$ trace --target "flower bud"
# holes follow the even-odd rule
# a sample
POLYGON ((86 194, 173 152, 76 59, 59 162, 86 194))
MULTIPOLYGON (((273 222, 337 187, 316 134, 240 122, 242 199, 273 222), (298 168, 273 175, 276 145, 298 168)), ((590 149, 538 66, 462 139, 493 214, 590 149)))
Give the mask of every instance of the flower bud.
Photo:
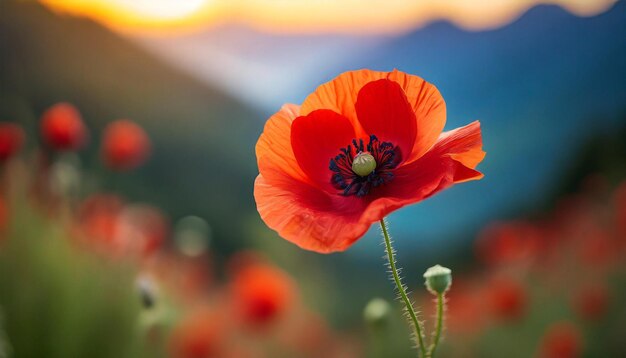
POLYGON ((373 172, 377 166, 375 158, 368 152, 360 152, 354 157, 352 165, 352 169, 354 173, 362 177, 366 176, 373 172))
POLYGON ((374 298, 369 301, 366 306, 363 313, 364 319, 367 323, 375 327, 383 326, 387 321, 390 315, 391 308, 388 302, 381 298, 374 298))
POLYGON ((423 276, 425 279, 425 284, 427 288, 431 293, 436 294, 443 294, 448 290, 451 285, 452 279, 451 270, 440 265, 436 265, 431 267, 425 272, 423 276))

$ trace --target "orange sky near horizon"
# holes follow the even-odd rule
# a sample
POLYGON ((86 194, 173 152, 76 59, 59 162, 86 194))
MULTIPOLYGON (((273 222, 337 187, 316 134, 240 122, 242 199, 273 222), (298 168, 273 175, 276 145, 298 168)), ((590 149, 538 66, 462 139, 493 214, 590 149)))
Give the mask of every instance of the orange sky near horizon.
POLYGON ((617 0, 500 0, 496 1, 464 0, 39 0, 45 5, 56 11, 73 15, 89 17, 121 32, 153 34, 176 34, 227 22, 243 23, 262 30, 285 33, 309 33, 330 32, 353 33, 395 33, 405 31, 438 19, 446 19, 466 29, 481 29, 499 27, 512 21, 529 8, 537 4, 557 4, 580 16, 590 16, 604 11, 613 5, 617 0))

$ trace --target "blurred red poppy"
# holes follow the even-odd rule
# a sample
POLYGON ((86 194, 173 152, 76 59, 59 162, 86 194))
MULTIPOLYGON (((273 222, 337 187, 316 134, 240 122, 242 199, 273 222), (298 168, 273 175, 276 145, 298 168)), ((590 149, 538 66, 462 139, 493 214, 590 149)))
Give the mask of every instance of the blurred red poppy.
POLYGON ((623 181, 615 191, 613 197, 615 207, 615 211, 616 221, 620 236, 622 241, 626 244, 626 181, 623 181))
POLYGON ((538 230, 534 228, 530 224, 519 222, 513 222, 511 223, 496 223, 489 226, 480 234, 478 239, 475 243, 476 252, 481 261, 488 265, 506 265, 514 263, 521 263, 528 262, 536 252, 541 238, 538 230))
POLYGON ((123 252, 143 256, 149 255, 158 250, 170 232, 169 223, 163 213, 156 208, 146 205, 132 205, 126 207, 119 215, 115 233, 115 239, 123 252))
POLYGON ((476 283, 472 282, 465 282, 460 279, 455 279, 455 283, 447 294, 447 304, 446 329, 453 334, 478 335, 485 326, 487 318, 483 311, 484 304, 484 300, 481 293, 476 288, 476 283))
POLYGON ((18 125, 13 123, 5 122, 0 122, 0 162, 5 161, 15 155, 22 148, 25 136, 23 129, 18 125))
POLYGON ((526 312, 528 298, 525 287, 521 283, 509 278, 496 278, 491 281, 486 292, 487 296, 486 303, 493 316, 498 319, 508 321, 517 320, 523 317, 526 312))
POLYGON ((539 356, 542 358, 574 358, 582 356, 582 351, 583 347, 582 336, 577 326, 570 322, 558 322, 551 325, 547 330, 542 339, 539 356))
POLYGON ((226 265, 226 269, 228 273, 233 276, 237 275, 241 271, 246 268, 257 265, 262 265, 267 261, 261 253, 250 250, 242 250, 232 255, 229 259, 226 265))
POLYGON ((126 205, 122 199, 115 195, 103 194, 97 194, 89 197, 80 205, 78 216, 78 228, 82 237, 92 246, 114 256, 127 255, 145 257, 155 252, 168 235, 169 227, 167 220, 159 210, 146 205, 126 205))
MULTIPOLYGON (((7 225, 9 217, 9 211, 6 203, 2 196, 0 196, 0 234, 4 230, 7 225)), ((0 242, 2 238, 0 235, 0 237, 0 242)))
POLYGON ((254 328, 264 327, 274 322, 287 312, 292 305, 296 294, 295 285, 287 274, 275 267, 262 263, 253 263, 240 268, 236 271, 231 284, 231 293, 235 311, 240 314, 243 322, 254 328))
POLYGON ((101 249, 109 251, 116 246, 115 241, 115 233, 119 216, 124 207, 124 203, 121 198, 114 195, 100 194, 95 194, 84 200, 79 207, 77 223, 81 236, 87 240, 89 244, 101 249))
POLYGON ((168 294, 186 304, 192 304, 206 298, 205 294, 209 291, 213 282, 212 266, 206 262, 209 257, 203 256, 190 258, 178 255, 164 250, 159 255, 155 255, 152 259, 144 262, 144 270, 158 279, 163 285, 168 294))
POLYGON ((133 122, 128 120, 118 120, 109 124, 105 129, 103 134, 101 152, 102 157, 105 163, 109 168, 120 171, 133 169, 139 166, 145 162, 149 156, 151 148, 150 140, 147 134, 140 126, 133 122))
POLYGON ((446 118, 445 102, 437 89, 419 77, 406 74, 399 71, 387 72, 360 70, 345 73, 328 83, 321 86, 305 100, 302 106, 288 104, 268 120, 256 146, 257 161, 260 173, 255 182, 255 197, 258 211, 266 224, 284 238, 305 249, 325 253, 345 250, 363 235, 371 225, 393 211, 406 205, 418 202, 456 183, 483 178, 481 174, 474 169, 484 157, 479 121, 442 134, 446 118))
POLYGON ((222 319, 207 308, 201 308, 191 312, 177 324, 170 337, 169 344, 169 350, 171 358, 206 358, 223 357, 223 353, 224 329, 222 319))
POLYGON ((590 268, 596 269, 603 268, 612 263, 616 258, 617 243, 613 239, 605 230, 598 227, 593 227, 586 231, 579 244, 578 251, 579 256, 582 262, 590 268))
POLYGON ((72 105, 68 103, 58 103, 47 110, 43 113, 41 121, 41 134, 44 141, 51 147, 56 150, 65 150, 72 151, 80 149, 86 144, 88 133, 81 116, 78 110, 72 105))
POLYGON ((608 310, 609 302, 609 293, 608 288, 604 285, 597 284, 584 287, 578 292, 573 301, 573 308, 577 315, 583 319, 590 321, 595 321, 604 317, 608 310))
POLYGON ((282 327, 278 337, 283 345, 290 348, 294 353, 299 352, 301 356, 312 357, 327 357, 332 356, 331 352, 335 344, 334 340, 343 338, 336 332, 331 331, 324 319, 316 314, 308 312, 298 312, 293 321, 282 327))

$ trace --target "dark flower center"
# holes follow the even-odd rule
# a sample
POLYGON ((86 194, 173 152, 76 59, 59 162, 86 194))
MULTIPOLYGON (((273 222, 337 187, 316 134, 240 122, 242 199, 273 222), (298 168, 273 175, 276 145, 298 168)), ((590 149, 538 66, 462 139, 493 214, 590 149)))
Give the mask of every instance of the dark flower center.
POLYGON ((375 135, 371 135, 366 148, 362 139, 357 140, 353 139, 351 144, 344 148, 340 149, 340 154, 330 160, 329 168, 333 173, 331 180, 332 185, 337 189, 342 191, 342 195, 346 196, 355 195, 358 197, 362 197, 368 194, 371 189, 390 182, 394 177, 393 170, 398 165, 401 160, 401 155, 399 149, 390 142, 380 142, 375 135), (364 153, 368 153, 375 159, 375 165, 373 170, 368 174, 363 176, 356 173, 353 169, 353 164, 356 157, 364 153))

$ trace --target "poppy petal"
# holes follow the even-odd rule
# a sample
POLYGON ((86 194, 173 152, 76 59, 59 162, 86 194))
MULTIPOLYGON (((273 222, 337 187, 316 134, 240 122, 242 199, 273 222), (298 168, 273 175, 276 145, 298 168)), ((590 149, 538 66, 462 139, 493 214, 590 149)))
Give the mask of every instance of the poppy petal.
POLYGON ((466 126, 442 134, 439 140, 431 150, 415 162, 403 165, 394 172, 394 180, 388 185, 379 188, 375 191, 377 199, 373 200, 364 215, 366 220, 372 221, 383 217, 392 211, 404 206, 421 201, 457 183, 481 179, 484 175, 474 169, 484 156, 480 127, 480 123, 476 121, 466 126))
POLYGON ((449 131, 442 133, 432 151, 439 151, 447 153, 454 159, 460 162, 469 168, 475 168, 485 158, 485 153, 482 149, 482 139, 480 121, 474 121, 468 125, 449 131))
POLYGON ((453 160, 449 160, 438 161, 433 158, 423 158, 417 161, 399 168, 394 173, 394 180, 388 185, 378 188, 375 193, 375 199, 371 201, 363 216, 363 220, 374 222, 383 218, 392 212, 404 206, 419 202, 452 185, 454 181, 453 177, 458 167, 453 160))
POLYGON ((436 87, 417 76, 407 74, 400 71, 395 70, 389 73, 388 79, 397 82, 404 90, 408 101, 412 106, 417 122, 417 132, 412 154, 404 160, 408 163, 418 159, 428 151, 437 141, 444 128, 446 121, 446 105, 442 96, 436 87))
POLYGON ((359 92, 355 106, 358 118, 362 126, 366 133, 376 135, 381 142, 391 142, 398 148, 404 156, 410 154, 415 141, 416 133, 416 119, 411 106, 408 102, 403 90, 398 83, 387 79, 381 79, 367 83, 359 92))
POLYGON ((286 104, 268 120, 258 141, 255 148, 259 170, 260 174, 268 175, 273 171, 269 169, 272 169, 285 172, 288 175, 299 180, 306 182, 308 179, 298 164, 291 146, 291 127, 294 119, 298 117, 300 112, 300 106, 292 104, 286 104))
POLYGON ((354 197, 345 197, 328 193, 284 175, 279 180, 280 172, 273 176, 271 181, 260 174, 255 181, 254 193, 258 212, 265 223, 282 237, 304 249, 322 253, 327 253, 345 250, 363 235, 372 224, 360 221, 360 217, 366 202, 354 197))
POLYGON ((366 133, 361 126, 358 119, 355 106, 359 92, 367 83, 381 79, 388 79, 398 83, 405 93, 408 102, 412 107, 417 123, 417 133, 415 137, 412 153, 404 159, 407 163, 418 159, 423 155, 435 144, 445 125, 446 119, 446 106, 442 96, 435 86, 427 82, 422 78, 396 70, 389 72, 382 72, 363 69, 343 73, 333 80, 320 86, 310 95, 304 101, 301 108, 301 114, 305 115, 315 110, 324 108, 332 110, 343 115, 350 120, 354 127, 358 137, 365 137, 369 134, 376 133, 366 133))
POLYGON ((291 145, 298 163, 302 169, 319 187, 332 192, 336 192, 331 183, 332 172, 329 168, 330 160, 340 153, 340 149, 348 146, 355 137, 354 129, 348 119, 332 110, 316 110, 307 115, 296 118, 293 122, 291 130, 291 145))
POLYGON ((353 125, 358 136, 363 138, 367 135, 360 126, 355 109, 355 105, 359 90, 368 82, 386 77, 386 73, 367 70, 358 70, 343 73, 331 81, 321 85, 303 101, 300 114, 305 115, 319 109, 330 109, 345 116, 353 125))
POLYGON ((482 149, 482 137, 480 123, 479 121, 474 121, 468 125, 446 132, 442 133, 437 142, 430 152, 435 153, 442 153, 441 155, 447 156, 462 165, 455 174, 454 182, 458 183, 466 181, 481 179, 483 175, 473 170, 485 158, 485 153, 482 149))

